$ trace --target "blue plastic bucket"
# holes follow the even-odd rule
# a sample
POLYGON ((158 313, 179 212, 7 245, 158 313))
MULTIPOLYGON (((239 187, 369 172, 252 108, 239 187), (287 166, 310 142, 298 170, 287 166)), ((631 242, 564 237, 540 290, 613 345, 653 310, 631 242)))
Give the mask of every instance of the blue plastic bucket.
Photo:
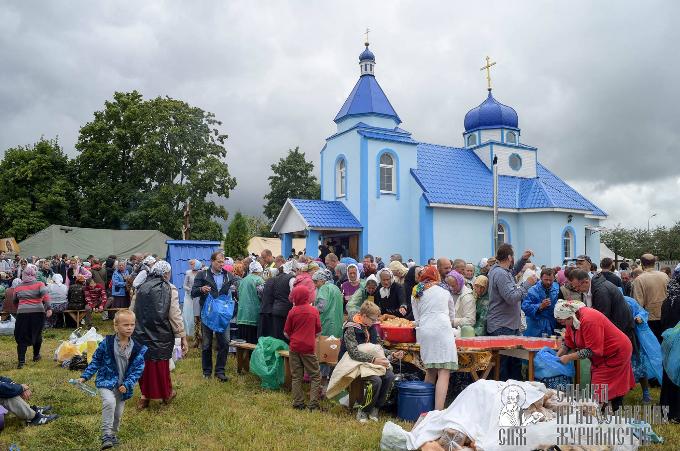
POLYGON ((435 385, 420 381, 404 381, 397 384, 398 393, 397 404, 397 415, 400 419, 415 422, 422 413, 428 412, 434 409, 434 401, 435 385))

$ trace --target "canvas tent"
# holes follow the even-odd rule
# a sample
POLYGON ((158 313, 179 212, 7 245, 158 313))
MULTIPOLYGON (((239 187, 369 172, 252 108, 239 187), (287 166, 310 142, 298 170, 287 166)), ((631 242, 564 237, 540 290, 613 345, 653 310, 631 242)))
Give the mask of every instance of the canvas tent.
POLYGON ((167 249, 166 241, 172 238, 156 230, 118 230, 82 228, 56 225, 52 225, 32 235, 25 240, 19 243, 22 255, 44 257, 59 254, 77 255, 84 258, 90 255, 101 257, 112 255, 127 257, 135 253, 150 253, 165 257, 167 249))

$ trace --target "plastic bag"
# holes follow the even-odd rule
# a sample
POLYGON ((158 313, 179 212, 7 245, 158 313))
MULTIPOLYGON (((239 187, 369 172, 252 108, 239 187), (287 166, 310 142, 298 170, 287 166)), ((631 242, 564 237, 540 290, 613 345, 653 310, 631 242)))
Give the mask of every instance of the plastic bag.
POLYGON ((566 376, 573 377, 575 374, 575 368, 573 362, 564 365, 557 356, 555 351, 547 347, 544 347, 534 355, 534 372, 535 378, 539 379, 548 378, 556 376, 566 376))
POLYGON ((91 327, 85 334, 75 340, 75 343, 78 347, 80 353, 87 351, 87 341, 94 341, 99 344, 105 338, 101 334, 97 333, 96 328, 91 327))
POLYGON ((663 363, 661 347, 655 335, 649 327, 647 323, 635 324, 635 331, 639 345, 639 352, 640 362, 648 379, 656 379, 660 384, 662 380, 662 373, 663 363))
POLYGON ((260 337, 256 347, 251 354, 250 363, 250 372, 258 376, 261 380, 261 388, 276 390, 284 383, 285 375, 283 358, 277 352, 281 350, 289 350, 288 346, 284 341, 270 337, 260 337))
POLYGON ((212 295, 208 294, 201 312, 201 320, 203 324, 215 332, 222 333, 229 327, 229 323, 234 314, 234 302, 230 291, 228 295, 221 295, 217 298, 213 298, 212 295))
POLYGON ((15 326, 16 320, 11 314, 9 318, 10 319, 3 321, 0 322, 0 335, 13 335, 14 333, 15 326))
POLYGON ((661 345, 663 356, 663 367, 671 381, 676 385, 680 386, 680 322, 673 328, 668 329, 662 333, 663 341, 661 345))
POLYGON ((194 330, 195 326, 193 304, 193 300, 191 297, 187 297, 185 292, 185 299, 182 308, 182 315, 184 326, 185 332, 187 336, 193 336, 195 331, 194 330))
POLYGON ((80 355, 80 351, 78 346, 68 341, 63 341, 55 351, 55 359, 59 362, 63 362, 70 359, 76 355, 80 355))

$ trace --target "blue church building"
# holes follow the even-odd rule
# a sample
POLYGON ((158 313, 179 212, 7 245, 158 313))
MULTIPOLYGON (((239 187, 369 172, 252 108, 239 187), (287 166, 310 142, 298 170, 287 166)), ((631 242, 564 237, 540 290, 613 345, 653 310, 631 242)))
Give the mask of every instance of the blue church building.
POLYGON ((422 263, 429 258, 443 256, 476 262, 493 254, 493 159, 497 158, 499 219, 497 241, 511 243, 517 252, 527 248, 534 250, 536 263, 552 265, 561 264, 564 260, 586 252, 595 261, 599 260, 600 238, 599 227, 606 214, 540 163, 538 149, 523 142, 516 110, 497 101, 489 88, 486 99, 466 114, 463 122, 462 141, 456 147, 420 142, 401 126, 401 120, 374 75, 376 60, 367 43, 359 57, 360 77, 334 119, 338 131, 326 139, 320 155, 321 200, 288 199, 271 229, 282 237, 282 253, 289 256, 293 236, 306 236, 306 254, 317 257, 319 242, 331 240, 342 245, 346 255, 359 258, 368 253, 386 258, 395 253, 422 263))

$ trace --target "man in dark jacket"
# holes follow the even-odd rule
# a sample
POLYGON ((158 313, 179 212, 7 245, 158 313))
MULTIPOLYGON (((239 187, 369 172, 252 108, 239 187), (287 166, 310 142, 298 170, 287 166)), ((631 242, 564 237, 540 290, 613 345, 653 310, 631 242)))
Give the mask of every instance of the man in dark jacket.
POLYGON ((289 295, 291 290, 293 281, 295 277, 294 270, 296 263, 293 259, 282 266, 277 276, 273 278, 272 291, 273 304, 271 310, 271 336, 288 342, 288 340, 284 335, 284 328, 288 312, 289 312, 293 305, 289 299, 289 295))
MULTIPOLYGON (((191 297, 198 297, 201 310, 209 293, 214 299, 221 295, 227 295, 230 291, 234 297, 236 295, 235 276, 223 269, 225 258, 223 251, 217 251, 212 254, 209 267, 201 271, 196 275, 191 292, 191 297)), ((227 359, 229 339, 229 327, 222 333, 214 332, 201 321, 202 345, 202 367, 204 378, 211 378, 213 368, 212 359, 213 332, 216 337, 218 348, 215 364, 215 377, 223 382, 229 381, 225 371, 227 359)))
POLYGON ((27 403, 32 394, 31 390, 28 385, 15 383, 12 379, 5 377, 0 377, 0 406, 4 407, 7 411, 26 421, 28 425, 43 425, 50 422, 59 416, 55 414, 46 414, 51 410, 51 406, 32 406, 27 403))
POLYGON ((569 274, 569 280, 573 289, 581 293, 582 301, 588 305, 586 299, 590 296, 591 304, 593 308, 599 311, 605 316, 630 339, 634 350, 637 349, 637 344, 634 331, 634 321, 632 312, 619 289, 605 278, 601 273, 591 279, 586 271, 579 269, 574 269, 569 274))
POLYGON ((601 273, 605 278, 607 280, 616 286, 623 289, 623 284, 621 279, 613 271, 614 264, 612 258, 606 257, 601 260, 600 268, 601 266, 601 273))

